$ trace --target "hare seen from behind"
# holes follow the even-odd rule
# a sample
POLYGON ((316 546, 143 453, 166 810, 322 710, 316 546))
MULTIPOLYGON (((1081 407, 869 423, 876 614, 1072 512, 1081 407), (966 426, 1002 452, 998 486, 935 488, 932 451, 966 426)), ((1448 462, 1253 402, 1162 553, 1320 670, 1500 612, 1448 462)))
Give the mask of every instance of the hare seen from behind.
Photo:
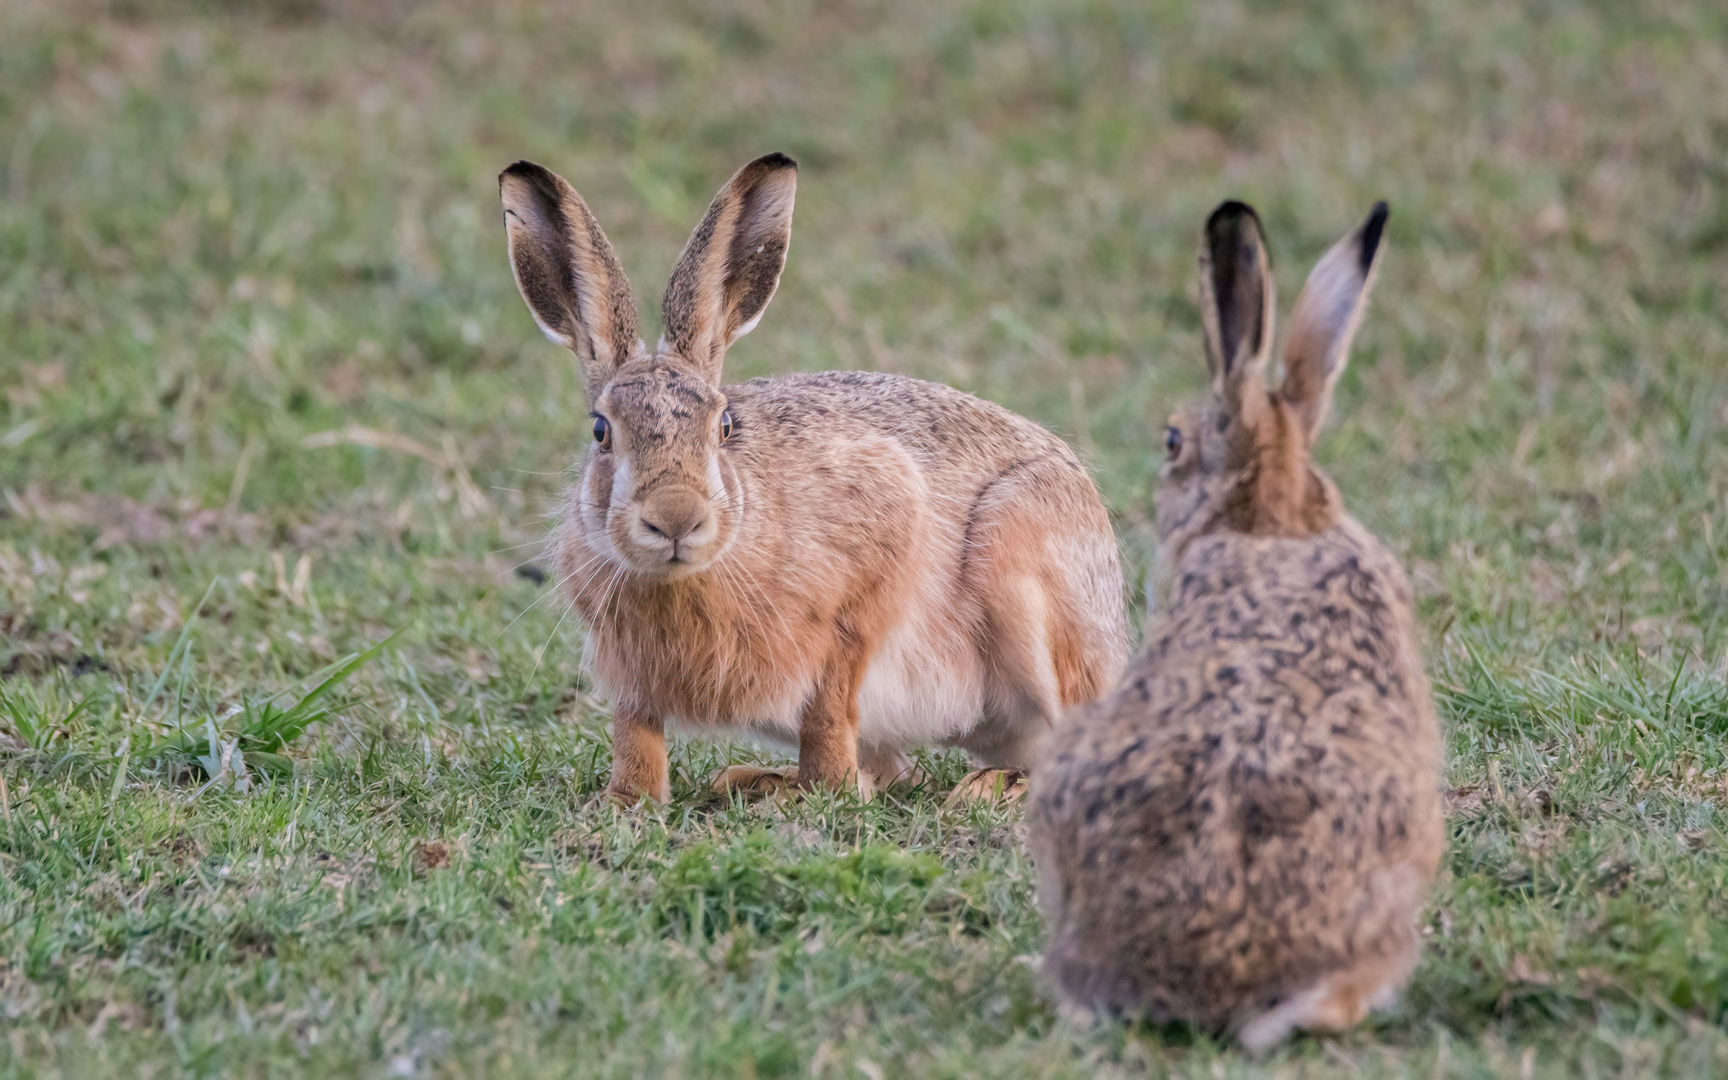
POLYGON ((1372 283, 1387 211, 1384 204, 1318 262, 1294 308, 1279 387, 1266 386, 1276 303, 1259 222, 1251 208, 1231 201, 1210 215, 1200 250, 1202 312, 1211 384, 1210 400, 1171 418, 1156 505, 1158 613, 1121 686, 1065 724, 1061 746, 1032 781, 1031 836, 1050 935, 1045 967, 1068 1005, 1228 1030, 1250 1049, 1272 1045, 1294 1030, 1337 1031, 1396 998, 1419 956, 1416 920, 1443 848, 1440 732, 1416 643, 1410 589, 1395 557, 1345 512, 1334 486, 1309 456, 1372 283))
POLYGON ((652 352, 638 338, 636 309, 618 259, 585 202, 563 178, 527 161, 510 166, 499 179, 511 261, 520 291, 546 336, 577 354, 594 436, 553 536, 557 580, 588 628, 585 661, 614 706, 612 797, 670 799, 666 725, 745 733, 798 748, 796 771, 731 767, 714 780, 717 790, 819 785, 870 788, 912 775, 907 749, 930 744, 964 747, 985 770, 968 779, 980 791, 1004 780, 986 769, 1028 769, 1041 735, 1067 706, 1114 686, 1128 653, 1125 607, 1114 532, 1090 478, 1064 442, 1032 422, 946 386, 885 374, 817 371, 722 385, 726 348, 755 326, 777 287, 788 249, 797 171, 793 160, 775 153, 747 164, 720 190, 677 261, 663 299, 664 337, 652 352))

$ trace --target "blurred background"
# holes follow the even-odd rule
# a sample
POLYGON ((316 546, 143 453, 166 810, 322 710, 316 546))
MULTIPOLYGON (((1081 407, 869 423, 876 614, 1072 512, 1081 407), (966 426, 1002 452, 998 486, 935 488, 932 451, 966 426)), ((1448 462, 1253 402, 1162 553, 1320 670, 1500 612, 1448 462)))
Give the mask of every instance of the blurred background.
MULTIPOLYGON (((245 516, 241 534, 305 549, 385 541, 416 554, 472 554, 523 541, 582 448, 585 423, 570 359, 540 340, 510 283, 494 178, 505 163, 527 156, 568 177, 591 203, 621 254, 656 335, 657 304, 673 256, 714 190, 744 160, 778 148, 802 165, 792 257, 780 293, 760 328, 733 352, 734 378, 808 367, 863 367, 915 374, 960 386, 1041 419, 1093 462, 1138 567, 1162 423, 1173 402, 1202 385, 1194 296, 1194 234, 1224 196, 1250 199, 1263 212, 1287 306, 1313 259, 1381 197, 1393 204, 1390 255, 1322 454, 1372 525, 1438 566, 1460 542, 1477 557, 1542 557, 1553 593, 1592 585, 1575 544, 1611 563, 1625 549, 1672 593, 1715 559, 1671 531, 1704 541, 1699 515, 1721 512, 1719 310, 1728 276, 1728 61, 1715 5, 747 2, 710 4, 8 2, 0 12, 0 451, 14 504, 122 495, 182 526, 201 509, 245 516)), ((1652 600, 1641 614, 1718 612, 1722 594, 1652 600)), ((114 505, 59 509, 61 519, 120 513, 114 505)))

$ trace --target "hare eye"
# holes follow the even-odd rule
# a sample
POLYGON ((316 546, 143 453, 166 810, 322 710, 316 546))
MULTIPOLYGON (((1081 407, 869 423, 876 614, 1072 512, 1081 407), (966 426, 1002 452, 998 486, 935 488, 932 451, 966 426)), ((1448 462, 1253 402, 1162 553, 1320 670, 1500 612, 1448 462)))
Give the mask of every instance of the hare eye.
POLYGON ((1183 436, 1181 430, 1174 426, 1168 426, 1166 430, 1165 445, 1169 459, 1173 460, 1179 456, 1183 447, 1183 436))
POLYGON ((610 449, 611 434, 610 425, 606 418, 601 416, 595 416, 593 427, 593 436, 596 443, 603 449, 610 449))
POLYGON ((733 432, 734 424, 729 408, 721 413, 719 422, 720 424, 719 433, 721 442, 725 442, 729 440, 733 432))

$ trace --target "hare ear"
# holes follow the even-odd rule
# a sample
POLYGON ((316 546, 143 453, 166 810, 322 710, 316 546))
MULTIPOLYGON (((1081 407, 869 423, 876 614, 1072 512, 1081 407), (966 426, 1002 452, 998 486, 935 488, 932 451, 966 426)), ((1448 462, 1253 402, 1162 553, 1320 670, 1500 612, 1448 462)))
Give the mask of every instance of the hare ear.
POLYGON ((631 355, 638 342, 637 312, 625 274, 599 224, 575 189, 559 176, 531 162, 519 161, 500 174, 500 194, 513 272, 520 293, 546 337, 576 353, 589 401, 593 401, 609 380, 614 369, 631 355))
POLYGON ((1234 417, 1252 425, 1262 393, 1257 392, 1271 353, 1275 304, 1275 291, 1260 223, 1253 209, 1242 202, 1227 201, 1214 210, 1206 224, 1199 252, 1201 305, 1207 355, 1214 392, 1234 417))
POLYGON ((777 288, 788 250, 796 184, 796 162, 781 153, 773 153, 746 164, 719 191, 681 253, 672 273, 663 302, 664 346, 697 368, 710 381, 718 384, 725 351, 734 340, 753 329, 777 288))
POLYGON ((1360 321, 1377 266, 1388 209, 1384 201, 1377 203, 1365 221, 1331 249, 1317 262, 1296 302, 1283 355, 1285 374, 1279 394, 1297 416, 1311 443, 1327 413, 1337 380, 1346 366, 1349 348, 1360 321))

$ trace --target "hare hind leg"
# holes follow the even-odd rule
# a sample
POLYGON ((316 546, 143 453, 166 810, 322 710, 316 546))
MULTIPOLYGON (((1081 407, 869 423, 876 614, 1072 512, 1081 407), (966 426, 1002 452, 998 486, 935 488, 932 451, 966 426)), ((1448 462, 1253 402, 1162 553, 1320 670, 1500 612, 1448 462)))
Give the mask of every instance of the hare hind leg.
POLYGON ((978 801, 1013 802, 1026 793, 1028 772, 1037 754, 1038 743, 1060 718, 1061 697, 1045 629, 1043 583, 1029 574, 1002 582, 988 610, 988 633, 993 687, 987 690, 984 721, 956 742, 980 765, 961 779, 944 802, 949 806, 978 801))
POLYGON ((1034 765, 1043 736, 1059 724, 1065 707, 1093 699, 1114 685, 1126 661, 1128 638, 1123 588, 1114 535, 1094 487, 1076 464, 1054 456, 1018 466, 994 482, 979 499, 967 534, 976 554, 968 569, 968 586, 980 599, 984 617, 981 646, 993 684, 986 696, 990 717, 960 743, 987 765, 1027 770, 1034 765))

